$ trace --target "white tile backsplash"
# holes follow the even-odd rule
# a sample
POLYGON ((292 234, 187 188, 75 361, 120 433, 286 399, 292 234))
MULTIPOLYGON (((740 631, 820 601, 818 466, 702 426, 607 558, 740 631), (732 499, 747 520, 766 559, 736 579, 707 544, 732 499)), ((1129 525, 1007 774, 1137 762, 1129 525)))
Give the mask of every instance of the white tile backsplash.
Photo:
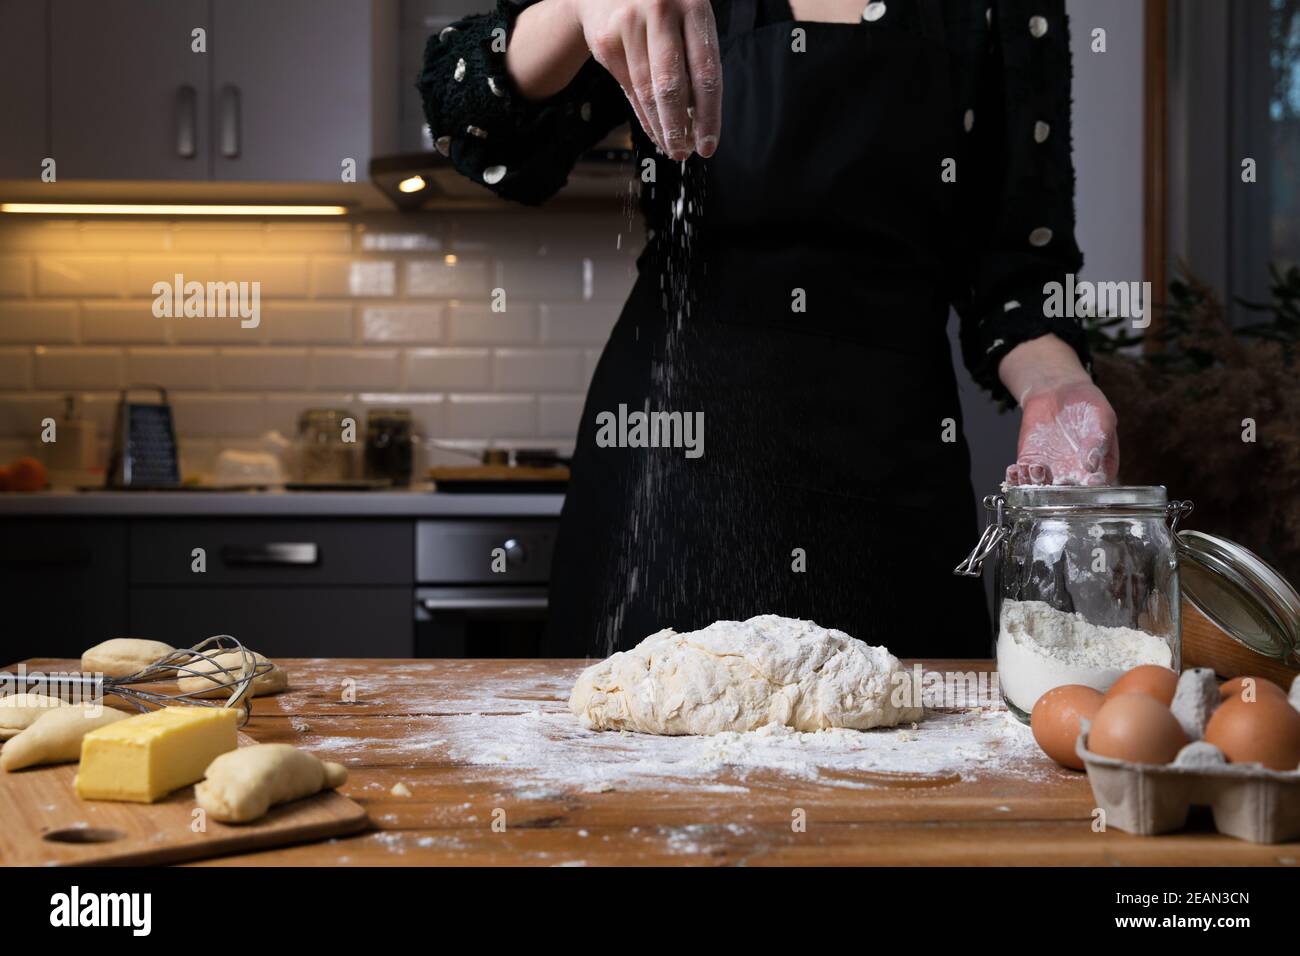
POLYGON ((75 303, 19 302, 0 302, 0 343, 59 344, 71 344, 77 342, 76 321, 77 310, 75 303))
POLYGON ((312 358, 312 387, 324 389, 394 389, 400 387, 400 352, 395 349, 315 349, 312 358))
POLYGON ((26 256, 18 256, 2 255, 0 259, 0 296, 26 297, 31 295, 32 287, 32 260, 26 256))
POLYGON ((491 352, 487 349, 455 348, 430 348, 407 350, 406 387, 419 390, 487 388, 491 385, 491 352))
POLYGON ((38 258, 36 269, 36 294, 45 296, 119 295, 124 291, 123 258, 116 256, 83 255, 51 255, 38 258))
POLYGON ((483 259, 457 255, 452 262, 449 257, 429 259, 414 259, 406 263, 406 295, 414 297, 438 297, 445 298, 486 296, 488 292, 488 263, 483 259))
POLYGON ((108 348, 49 347, 38 346, 35 353, 35 386, 44 389, 120 388, 124 385, 124 356, 121 350, 108 348))
MULTIPOLYGON (((222 448, 250 447, 268 427, 293 436, 301 410, 314 407, 345 407, 362 421, 371 407, 409 407, 422 436, 469 450, 518 445, 571 448, 587 382, 631 284, 636 248, 627 235, 619 250, 611 239, 627 227, 622 213, 563 215, 524 209, 507 212, 425 216, 369 215, 339 223, 72 220, 0 219, 0 447, 27 447, 37 439, 41 417, 61 414, 65 393, 78 395, 84 415, 100 423, 102 443, 108 444, 120 388, 135 383, 164 384, 172 395, 186 468, 208 469, 222 448), (239 318, 153 317, 154 282, 172 283, 177 272, 187 281, 262 282, 259 327, 242 328, 239 318), (494 289, 502 290, 507 311, 493 311, 494 289)), ((469 458, 432 450, 431 459, 464 464, 469 458)))
POLYGON ((494 311, 489 305, 455 302, 448 306, 448 330, 449 340, 452 344, 463 345, 495 344, 500 345, 525 345, 535 343, 537 339, 537 321, 535 308, 529 303, 512 303, 507 299, 505 311, 494 311))

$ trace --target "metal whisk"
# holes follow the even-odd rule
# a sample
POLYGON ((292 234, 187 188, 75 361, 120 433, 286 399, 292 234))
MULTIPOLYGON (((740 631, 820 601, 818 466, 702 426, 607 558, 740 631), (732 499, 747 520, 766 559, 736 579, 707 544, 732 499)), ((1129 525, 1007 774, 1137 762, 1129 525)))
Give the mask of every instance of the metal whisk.
POLYGON ((272 669, 274 665, 268 661, 260 661, 232 635, 210 636, 192 648, 176 650, 136 672, 122 677, 108 677, 79 673, 40 673, 0 674, 0 686, 12 686, 14 691, 35 691, 70 701, 93 702, 108 696, 120 697, 142 711, 177 703, 228 708, 239 707, 243 712, 241 724, 250 717, 251 686, 254 680, 272 669), (184 693, 141 686, 175 682, 186 675, 204 678, 201 689, 184 693), (221 664, 216 657, 239 652, 239 660, 232 665, 221 664), (229 695, 212 696, 215 692, 228 690, 229 695))

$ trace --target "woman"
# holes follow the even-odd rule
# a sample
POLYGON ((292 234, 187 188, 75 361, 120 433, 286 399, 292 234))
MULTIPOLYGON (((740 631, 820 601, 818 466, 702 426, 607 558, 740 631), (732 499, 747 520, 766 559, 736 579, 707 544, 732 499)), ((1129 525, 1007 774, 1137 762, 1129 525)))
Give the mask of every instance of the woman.
POLYGON ((1023 410, 1019 455, 1007 474, 1011 482, 1108 483, 1118 467, 1114 413, 1086 371, 1085 337, 1077 321, 1044 314, 1045 285, 1077 270, 1070 149, 1070 58, 1063 0, 852 0, 501 0, 495 13, 467 18, 429 40, 421 85, 432 135, 457 168, 507 199, 539 203, 561 186, 579 153, 631 118, 648 235, 637 282, 597 366, 583 414, 553 570, 549 654, 610 654, 667 625, 682 630, 765 612, 810 619, 909 657, 986 656, 989 624, 980 584, 951 573, 976 536, 968 455, 945 329, 950 303, 960 314, 964 358, 976 381, 1023 410), (671 412, 703 427, 695 448, 641 446, 625 430, 628 412, 671 412))

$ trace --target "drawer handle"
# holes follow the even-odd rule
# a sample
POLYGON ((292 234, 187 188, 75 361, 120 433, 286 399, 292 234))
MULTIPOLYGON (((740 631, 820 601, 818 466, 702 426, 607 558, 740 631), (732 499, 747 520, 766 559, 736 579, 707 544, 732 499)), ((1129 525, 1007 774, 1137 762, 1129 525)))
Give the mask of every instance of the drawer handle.
POLYGON ((233 85, 225 85, 220 92, 220 126, 219 135, 221 152, 224 158, 234 159, 239 157, 241 150, 241 102, 240 88, 233 85))
POLYGON ((177 100, 177 144, 176 149, 178 157, 190 159, 195 157, 197 149, 197 91, 192 85, 183 85, 178 89, 177 100))
POLYGON ((320 559, 320 549, 316 543, 267 543, 267 544, 247 546, 227 546, 221 551, 225 565, 234 567, 247 566, 313 566, 318 564, 320 559))
POLYGON ((420 606, 427 611, 459 610, 544 609, 548 607, 548 599, 546 595, 531 596, 490 597, 486 596, 435 598, 425 598, 419 599, 420 606))

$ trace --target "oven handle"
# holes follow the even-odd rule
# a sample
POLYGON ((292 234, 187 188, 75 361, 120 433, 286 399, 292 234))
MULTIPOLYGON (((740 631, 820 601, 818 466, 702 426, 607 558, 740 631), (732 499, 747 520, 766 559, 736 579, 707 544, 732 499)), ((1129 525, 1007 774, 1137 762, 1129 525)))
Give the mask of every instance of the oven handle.
POLYGON ((435 611, 469 609, 544 609, 548 607, 548 596, 543 594, 534 596, 504 596, 500 597, 480 596, 464 596, 416 599, 419 606, 427 611, 435 611))

